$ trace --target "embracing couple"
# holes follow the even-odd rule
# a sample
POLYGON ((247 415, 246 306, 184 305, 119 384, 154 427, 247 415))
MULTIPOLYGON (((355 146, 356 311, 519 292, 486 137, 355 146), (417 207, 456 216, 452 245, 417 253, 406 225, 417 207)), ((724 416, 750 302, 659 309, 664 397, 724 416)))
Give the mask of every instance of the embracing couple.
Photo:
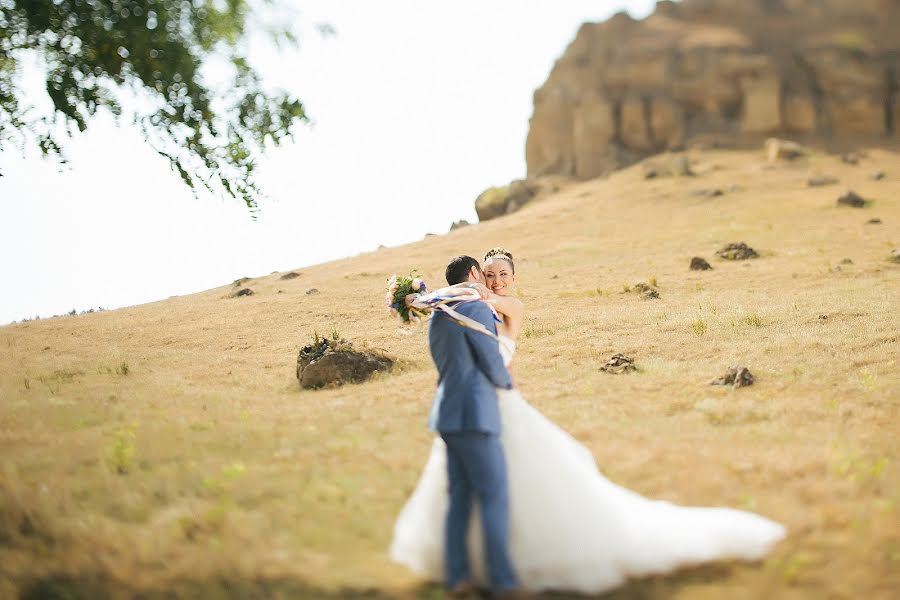
POLYGON ((440 377, 428 424, 438 434, 418 484, 396 522, 390 557, 426 578, 443 581, 455 597, 473 597, 478 588, 489 588, 496 597, 525 598, 529 592, 553 589, 597 594, 617 587, 629 577, 670 572, 678 567, 725 559, 760 560, 785 534, 784 526, 752 513, 726 508, 693 508, 647 499, 604 478, 589 450, 527 403, 514 386, 508 369, 524 319, 524 304, 510 295, 516 280, 513 255, 500 247, 487 252, 483 265, 467 255, 454 258, 446 269, 448 287, 431 294, 456 300, 433 312, 429 325, 429 347, 440 377))

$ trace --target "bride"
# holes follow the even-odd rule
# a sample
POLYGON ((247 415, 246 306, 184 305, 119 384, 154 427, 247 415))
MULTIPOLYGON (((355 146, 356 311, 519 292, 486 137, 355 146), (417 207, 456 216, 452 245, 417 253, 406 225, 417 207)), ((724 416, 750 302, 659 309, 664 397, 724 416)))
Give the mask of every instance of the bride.
MULTIPOLYGON (((684 507, 648 499, 608 481, 599 471, 589 450, 527 403, 517 389, 497 391, 502 424, 501 440, 507 463, 509 494, 509 553, 523 587, 531 591, 552 590, 598 593, 620 586, 628 577, 667 573, 679 567, 726 559, 759 560, 785 535, 784 526, 757 515, 733 509, 684 507)), ((427 579, 438 581, 443 578, 443 530, 448 501, 445 444, 437 436, 418 484, 396 521, 390 557, 427 579)), ((512 361, 517 337, 523 326, 524 306, 510 294, 515 283, 515 268, 512 255, 500 247, 486 253, 483 269, 487 289, 478 290, 503 320, 497 325, 501 351, 508 366, 512 361)), ((478 512, 473 510, 468 539, 472 571, 476 583, 483 584, 486 578, 478 512)), ((479 284, 460 284, 460 286, 478 288, 479 284)), ((442 291, 453 294, 454 287, 442 291)))

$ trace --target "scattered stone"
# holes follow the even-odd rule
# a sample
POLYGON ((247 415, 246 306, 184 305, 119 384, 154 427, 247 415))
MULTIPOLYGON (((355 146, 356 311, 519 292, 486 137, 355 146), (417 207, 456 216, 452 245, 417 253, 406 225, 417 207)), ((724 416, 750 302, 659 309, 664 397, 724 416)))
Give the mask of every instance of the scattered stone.
POLYGON ((461 228, 465 227, 470 226, 470 224, 467 220, 463 219, 460 220, 452 223, 450 229, 450 231, 461 228))
POLYGON ((658 290, 646 283, 640 282, 631 287, 631 291, 638 293, 643 300, 655 299, 659 299, 660 297, 658 290))
POLYGON ((724 191, 720 189, 716 188, 711 188, 709 189, 702 189, 692 190, 690 193, 691 196, 698 197, 716 197, 724 195, 724 191))
POLYGON ((851 258, 845 258, 840 261, 840 264, 849 265, 854 264, 851 258))
POLYGON ((689 158, 685 155, 678 155, 671 158, 667 164, 649 163, 644 165, 644 179, 650 179, 668 177, 692 177, 696 175, 691 168, 689 158))
POLYGON ((690 270, 700 271, 705 270, 711 270, 712 268, 710 264, 702 257, 692 257, 690 264, 690 270))
POLYGON ((305 294, 308 295, 314 295, 319 293, 319 290, 315 288, 310 288, 306 290, 305 294))
POLYGON ((776 138, 770 138, 765 141, 765 146, 768 163, 774 163, 780 160, 792 160, 803 157, 809 153, 807 149, 795 142, 776 138))
POLYGON ((329 385, 337 385, 364 381, 376 372, 389 370, 393 364, 393 360, 380 353, 372 352, 361 352, 353 349, 352 344, 344 339, 335 340, 322 338, 312 344, 304 346, 299 352, 297 361, 296 374, 301 387, 308 389, 320 388, 329 385))
POLYGON ((291 271, 280 276, 281 281, 282 280, 290 280, 299 277, 302 273, 291 271))
POLYGON ((254 291, 250 288, 241 288, 230 296, 234 298, 254 295, 254 291))
POLYGON ((634 364, 634 359, 628 357, 620 353, 615 353, 600 369, 601 371, 614 374, 619 374, 638 370, 634 364))
POLYGON ((754 381, 754 377, 747 368, 739 365, 736 365, 729 368, 727 372, 722 376, 711 381, 709 385, 729 385, 738 388, 752 385, 754 381))
POLYGON ((284 291, 280 289, 278 291, 277 289, 277 294, 281 294, 285 292, 284 291))
POLYGON ((886 172, 884 171, 877 171, 871 175, 871 179, 875 181, 879 181, 885 179, 886 177, 886 172))
POLYGON ((807 180, 808 187, 818 187, 836 184, 840 182, 837 178, 829 176, 815 176, 817 177, 812 177, 807 180))
POLYGON ((848 190, 847 193, 839 197, 837 201, 838 206, 843 205, 858 208, 864 207, 866 202, 861 196, 852 191, 848 190))
POLYGON ((857 165, 860 159, 860 155, 856 153, 845 153, 840 156, 842 162, 846 164, 853 165, 857 165))
POLYGON ((717 255, 722 258, 728 260, 745 260, 759 257, 759 254, 745 243, 741 242, 739 243, 731 243, 716 252, 717 255))
POLYGON ((888 259, 892 262, 900 264, 900 249, 893 249, 888 259))
POLYGON ((867 221, 867 224, 881 224, 882 222, 883 221, 879 218, 872 218, 867 221))
POLYGON ((821 314, 817 316, 820 321, 827 321, 828 317, 829 318, 828 314, 821 314))
POLYGON ((250 278, 246 277, 241 277, 243 278, 236 279, 233 283, 234 287, 239 287, 244 283, 250 280, 250 278))

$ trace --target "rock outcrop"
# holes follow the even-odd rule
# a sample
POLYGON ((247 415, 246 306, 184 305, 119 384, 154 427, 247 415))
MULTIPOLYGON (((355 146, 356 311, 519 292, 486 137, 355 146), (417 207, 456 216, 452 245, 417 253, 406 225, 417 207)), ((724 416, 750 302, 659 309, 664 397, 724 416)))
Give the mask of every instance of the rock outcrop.
POLYGON ((640 22, 621 12, 604 23, 584 24, 541 88, 536 91, 526 150, 529 177, 553 174, 591 179, 665 149, 678 149, 694 139, 713 138, 767 137, 780 133, 803 138, 830 137, 900 138, 900 0, 685 0, 679 3, 660 1, 652 15, 640 22))

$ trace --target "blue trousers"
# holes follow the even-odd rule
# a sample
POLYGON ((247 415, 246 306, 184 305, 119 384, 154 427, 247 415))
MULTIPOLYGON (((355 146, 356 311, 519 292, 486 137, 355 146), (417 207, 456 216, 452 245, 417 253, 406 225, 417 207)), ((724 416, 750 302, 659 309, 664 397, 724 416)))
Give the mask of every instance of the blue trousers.
POLYGON ((449 505, 445 526, 445 575, 448 588, 471 579, 471 574, 466 540, 473 500, 477 498, 480 508, 484 543, 484 553, 491 588, 496 594, 518 587, 517 578, 508 555, 508 491, 506 465, 502 447, 498 435, 479 432, 462 432, 458 433, 440 433, 447 446, 447 457, 449 492, 449 505))

